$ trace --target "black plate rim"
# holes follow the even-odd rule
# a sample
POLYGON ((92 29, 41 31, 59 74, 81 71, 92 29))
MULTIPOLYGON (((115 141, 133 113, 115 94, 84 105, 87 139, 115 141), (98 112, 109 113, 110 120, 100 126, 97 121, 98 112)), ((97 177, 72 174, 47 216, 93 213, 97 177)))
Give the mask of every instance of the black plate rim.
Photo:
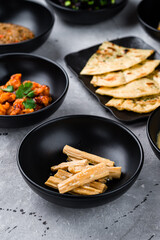
POLYGON ((149 117, 147 122, 146 129, 148 139, 151 144, 156 150, 160 155, 160 150, 156 144, 154 142, 151 137, 150 132, 150 126, 152 119, 157 112, 160 111, 160 106, 156 109, 155 109, 149 117))
POLYGON ((22 175, 30 184, 44 192, 48 194, 49 195, 54 195, 61 198, 61 197, 66 198, 83 199, 102 198, 107 196, 110 197, 110 195, 120 192, 133 182, 134 180, 140 172, 143 166, 144 160, 144 155, 143 148, 140 141, 139 140, 135 134, 129 129, 121 123, 104 117, 93 115, 84 115, 80 114, 82 115, 68 115, 60 117, 50 120, 38 125, 26 134, 19 145, 17 152, 16 159, 17 157, 17 164, 20 171, 22 175), (81 196, 71 195, 67 193, 66 193, 62 195, 59 193, 49 189, 42 187, 33 181, 24 173, 19 161, 19 154, 21 147, 28 136, 37 130, 44 127, 49 124, 63 120, 71 118, 80 118, 91 118, 108 122, 112 123, 118 126, 128 133, 133 137, 137 144, 139 148, 140 152, 140 160, 139 165, 133 176, 121 186, 111 191, 96 195, 85 196, 81 196))
POLYGON ((116 8, 126 3, 128 0, 121 0, 121 2, 119 3, 114 4, 111 6, 107 7, 103 9, 88 11, 90 10, 77 10, 65 7, 60 5, 56 3, 51 0, 45 0, 46 2, 54 6, 55 7, 69 12, 76 13, 76 12, 79 13, 85 12, 86 13, 97 13, 95 12, 99 13, 107 11, 107 10, 116 8))
MULTIPOLYGON (((79 76, 72 68, 68 63, 68 61, 67 59, 73 54, 77 54, 83 51, 89 50, 90 48, 97 47, 97 48, 103 43, 98 43, 100 44, 93 45, 89 47, 82 49, 79 50, 68 54, 64 57, 65 62, 67 66, 71 71, 83 85, 87 91, 89 91, 91 95, 95 97, 103 108, 107 110, 117 119, 122 122, 126 123, 130 123, 147 119, 150 115, 153 112, 141 114, 136 113, 134 114, 139 114, 137 115, 139 116, 134 119, 122 119, 116 115, 112 109, 114 108, 112 107, 108 107, 103 104, 100 100, 100 99, 96 94, 96 93, 89 89, 85 84, 79 77, 79 76)), ((144 40, 139 37, 135 36, 125 36, 123 37, 109 40, 107 40, 111 42, 114 41, 124 39, 139 39, 139 40, 144 42, 144 40)), ((158 53, 159 55, 159 52, 147 43, 145 42, 148 46, 149 47, 155 51, 155 53, 158 53)), ((121 111, 117 109, 118 112, 122 112, 121 111)))
POLYGON ((23 2, 27 2, 33 5, 42 7, 44 9, 49 12, 47 13, 51 15, 50 16, 52 21, 51 20, 50 25, 48 25, 46 30, 42 33, 40 35, 36 36, 32 39, 26 40, 21 42, 8 44, 0 44, 0 48, 4 47, 2 46, 7 47, 20 46, 24 44, 33 41, 31 42, 35 41, 48 33, 52 28, 55 21, 55 18, 53 14, 50 9, 44 6, 43 4, 29 0, 23 0, 23 2))
POLYGON ((160 33, 160 30, 157 29, 153 27, 144 21, 141 16, 140 9, 143 5, 144 1, 144 0, 140 2, 137 7, 137 15, 139 20, 143 25, 144 23, 144 26, 148 27, 150 29, 158 33, 160 33))
POLYGON ((40 56, 40 55, 28 53, 8 53, 6 54, 2 54, 0 55, 0 59, 7 56, 21 56, 32 57, 34 58, 43 60, 48 62, 56 66, 64 73, 65 77, 66 85, 64 90, 60 97, 54 101, 49 105, 37 111, 30 113, 29 113, 22 115, 11 115, 13 116, 7 115, 0 115, 0 119, 15 118, 24 118, 24 116, 26 116, 35 115, 48 109, 49 109, 63 98, 67 91, 69 86, 69 78, 66 72, 63 67, 59 64, 45 57, 40 56))

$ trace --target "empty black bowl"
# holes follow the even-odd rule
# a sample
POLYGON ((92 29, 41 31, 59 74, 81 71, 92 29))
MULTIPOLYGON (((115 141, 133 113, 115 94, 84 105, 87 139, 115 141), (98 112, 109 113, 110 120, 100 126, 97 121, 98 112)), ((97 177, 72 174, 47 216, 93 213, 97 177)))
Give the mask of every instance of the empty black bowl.
POLYGON ((60 5, 58 1, 59 0, 46 0, 46 1, 56 12, 63 20, 74 24, 94 24, 99 22, 110 18, 114 16, 124 8, 127 2, 127 0, 117 0, 116 3, 105 8, 100 10, 95 10, 91 11, 87 10, 76 10, 66 7, 60 5))
POLYGON ((130 188, 135 181, 139 174, 143 164, 143 152, 142 147, 139 141, 133 133, 121 124, 105 118, 87 115, 79 115, 77 116, 68 116, 49 121, 33 129, 24 139, 19 147, 18 156, 18 167, 23 177, 29 186, 39 195, 50 202, 60 205, 68 207, 83 208, 97 206, 113 200, 119 197, 130 188), (122 176, 120 180, 114 181, 108 186, 108 190, 103 194, 88 196, 80 196, 68 194, 61 194, 57 191, 44 185, 44 183, 50 175, 50 167, 66 160, 66 156, 62 152, 63 147, 67 144, 77 148, 115 161, 116 166, 122 166, 122 176))
POLYGON ((157 136, 160 131, 160 107, 153 111, 153 112, 150 116, 147 123, 147 136, 149 140, 151 146, 155 154, 159 159, 160 161, 160 150, 157 145, 157 136))
POLYGON ((158 25, 160 21, 159 13, 160 5, 160 1, 158 0, 144 0, 142 1, 141 1, 137 8, 138 16, 140 22, 146 31, 153 37, 157 39, 160 39, 160 30, 157 30, 158 25))
POLYGON ((50 89, 51 96, 53 96, 53 102, 48 106, 40 110, 36 111, 32 113, 21 115, 12 115, 14 116, 6 115, 0 115, 0 128, 24 127, 30 125, 34 124, 45 119, 58 109, 58 108, 62 103, 66 94, 68 87, 69 82, 68 77, 66 73, 61 66, 54 62, 45 58, 29 54, 19 53, 8 54, 0 55, 0 85, 3 85, 9 80, 10 76, 16 73, 22 73, 22 82, 25 80, 29 80, 34 81, 38 83, 48 85, 50 89))
POLYGON ((34 50, 44 43, 46 41, 50 34, 54 23, 54 17, 53 15, 47 8, 40 4, 35 2, 24 0, 8 0, 10 1, 1 0, 0 3, 0 22, 17 24, 28 28, 32 31, 34 32, 35 36, 33 39, 17 43, 11 44, 0 44, 0 53, 19 52, 29 52, 34 50))

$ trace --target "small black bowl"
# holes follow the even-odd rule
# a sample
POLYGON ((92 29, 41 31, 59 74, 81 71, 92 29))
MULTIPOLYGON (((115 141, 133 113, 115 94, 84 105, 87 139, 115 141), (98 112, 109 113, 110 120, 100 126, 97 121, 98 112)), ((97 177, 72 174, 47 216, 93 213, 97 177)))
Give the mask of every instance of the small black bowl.
POLYGON ((39 195, 43 198, 53 203, 63 206, 77 208, 82 208, 98 206, 113 200, 119 197, 130 188, 137 178, 141 170, 143 163, 143 150, 139 141, 133 133, 121 124, 112 120, 100 117, 87 115, 68 116, 49 121, 33 129, 23 140, 19 148, 17 159, 19 169, 24 179, 31 188, 39 195), (66 160, 66 156, 62 152, 63 147, 67 144, 77 148, 115 161, 116 166, 122 166, 122 176, 120 180, 114 181, 108 186, 108 190, 103 194, 88 196, 80 196, 68 194, 61 194, 57 191, 44 185, 44 183, 50 175, 50 167, 66 160))
POLYGON ((28 28, 35 33, 35 38, 21 42, 12 44, 0 44, 0 53, 19 52, 30 52, 34 50, 44 43, 46 41, 50 34, 54 23, 54 17, 52 13, 45 7, 42 5, 38 3, 26 0, 9 0, 9 4, 8 1, 0 1, 0 22, 7 23, 11 23, 23 26, 28 28))
POLYGON ((21 115, 12 115, 14 116, 6 115, 0 115, 0 128, 24 127, 30 125, 31 125, 43 120, 48 117, 59 108, 63 101, 68 89, 69 82, 68 77, 66 73, 61 66, 54 62, 45 58, 38 56, 25 53, 14 53, 8 54, 0 55, 0 85, 3 85, 9 80, 10 76, 16 73, 22 73, 22 82, 25 80, 29 80, 34 81, 38 83, 48 85, 50 88, 50 92, 53 97, 53 102, 48 106, 40 110, 36 111, 32 113, 21 115))
POLYGON ((116 3, 105 8, 100 10, 95 10, 91 11, 87 10, 74 10, 70 8, 62 6, 59 4, 58 0, 46 0, 46 1, 56 12, 63 20, 74 24, 94 24, 105 20, 113 17, 114 16, 124 8, 128 0, 117 0, 116 3))
POLYGON ((140 22, 146 31, 153 37, 159 40, 160 40, 160 30, 157 29, 158 25, 160 21, 159 11, 160 7, 160 1, 158 0, 144 0, 140 2, 137 8, 138 17, 140 22))
POLYGON ((147 123, 147 136, 150 144, 153 150, 153 151, 159 160, 160 160, 160 150, 157 145, 157 136, 160 131, 160 107, 157 108, 157 109, 153 111, 153 112, 150 116, 147 123))

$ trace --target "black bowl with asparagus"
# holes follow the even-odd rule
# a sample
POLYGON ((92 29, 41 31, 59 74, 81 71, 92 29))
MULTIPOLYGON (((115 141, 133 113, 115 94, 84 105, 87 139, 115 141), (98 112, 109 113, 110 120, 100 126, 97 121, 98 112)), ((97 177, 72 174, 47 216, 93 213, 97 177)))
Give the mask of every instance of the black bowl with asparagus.
POLYGON ((19 169, 26 183, 41 197, 55 204, 67 207, 76 208, 86 208, 98 206, 107 203, 116 199, 126 192, 133 184, 137 178, 143 166, 143 150, 141 144, 135 135, 128 129, 120 123, 106 118, 88 115, 72 115, 54 119, 42 124, 32 130, 23 140, 18 150, 17 161, 19 169))
POLYGON ((109 19, 115 15, 122 10, 125 6, 127 2, 127 0, 46 0, 46 1, 56 12, 60 17, 62 19, 65 21, 75 24, 94 24, 101 21, 108 19, 109 19))

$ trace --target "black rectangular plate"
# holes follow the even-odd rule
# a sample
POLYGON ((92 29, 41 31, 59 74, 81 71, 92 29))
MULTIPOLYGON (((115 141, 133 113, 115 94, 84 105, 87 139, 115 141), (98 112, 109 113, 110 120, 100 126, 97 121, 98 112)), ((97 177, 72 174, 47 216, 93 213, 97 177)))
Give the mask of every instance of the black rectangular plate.
MULTIPOLYGON (((99 102, 103 107, 111 112, 118 120, 126 122, 130 122, 138 120, 147 118, 150 114, 151 113, 145 114, 140 114, 129 111, 124 111, 126 110, 120 111, 115 108, 105 106, 105 102, 106 103, 112 98, 108 96, 102 96, 95 93, 95 87, 89 83, 92 77, 93 76, 89 76, 85 75, 81 76, 80 73, 83 68, 86 64, 90 57, 96 52, 98 48, 101 44, 99 44, 89 48, 76 52, 66 55, 64 59, 68 67, 75 73, 78 78, 91 93, 96 97, 99 102)), ((149 49, 154 49, 154 48, 150 46, 141 39, 137 37, 127 37, 123 38, 117 39, 110 41, 118 45, 130 48, 149 49)), ((160 59, 160 54, 159 54, 155 50, 155 52, 151 57, 151 59, 160 59)))

